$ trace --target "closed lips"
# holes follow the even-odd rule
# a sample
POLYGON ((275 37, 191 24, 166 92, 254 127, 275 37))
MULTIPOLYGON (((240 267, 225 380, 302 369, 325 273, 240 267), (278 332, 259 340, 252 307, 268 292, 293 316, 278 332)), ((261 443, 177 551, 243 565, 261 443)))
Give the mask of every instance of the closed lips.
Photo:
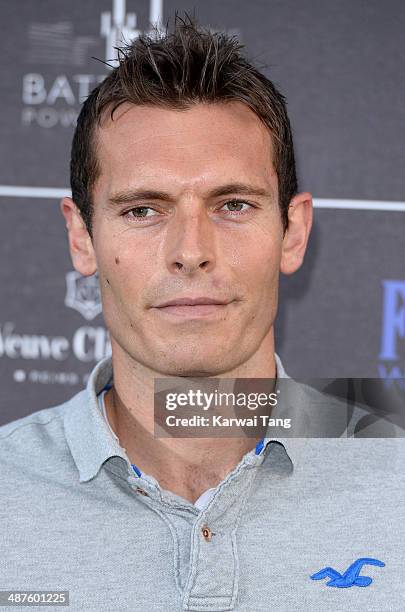
POLYGON ((213 298, 203 297, 196 298, 178 298, 159 304, 156 308, 162 308, 170 306, 184 306, 207 305, 224 305, 228 304, 231 300, 222 300, 213 298))

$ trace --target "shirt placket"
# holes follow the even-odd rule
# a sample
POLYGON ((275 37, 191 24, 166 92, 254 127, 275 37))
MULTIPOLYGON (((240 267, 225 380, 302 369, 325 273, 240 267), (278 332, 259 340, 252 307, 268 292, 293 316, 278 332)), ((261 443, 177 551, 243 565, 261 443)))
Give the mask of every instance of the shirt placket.
POLYGON ((191 535, 190 558, 190 573, 184 590, 183 601, 183 610, 192 611, 220 612, 234 609, 238 593, 239 579, 239 565, 237 545, 237 530, 242 510, 250 490, 256 471, 251 465, 244 464, 233 477, 225 480, 219 487, 217 492, 205 510, 201 512, 194 524, 191 535))
POLYGON ((204 612, 219 612, 233 610, 237 600, 239 581, 239 563, 237 545, 237 529, 242 511, 246 502, 259 466, 264 460, 265 453, 261 451, 260 455, 249 455, 220 485, 205 509, 199 512, 190 502, 179 503, 178 497, 160 489, 159 485, 150 481, 150 477, 144 475, 138 478, 130 477, 133 489, 140 495, 141 499, 155 511, 170 528, 174 541, 174 561, 176 573, 176 585, 182 599, 182 609, 186 611, 204 612))

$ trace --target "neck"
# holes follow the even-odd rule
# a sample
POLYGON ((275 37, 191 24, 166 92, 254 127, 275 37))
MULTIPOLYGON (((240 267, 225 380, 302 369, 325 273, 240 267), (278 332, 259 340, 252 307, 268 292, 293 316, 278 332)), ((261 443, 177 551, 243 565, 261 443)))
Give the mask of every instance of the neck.
MULTIPOLYGON (((152 476, 159 482, 160 486, 194 503, 205 490, 217 486, 239 462, 245 454, 254 448, 260 438, 171 438, 154 438, 154 377, 165 378, 164 374, 154 371, 131 359, 114 345, 112 358, 114 377, 114 386, 105 396, 106 410, 109 422, 131 462, 137 466, 142 472, 152 476)), ((273 338, 263 347, 260 355, 256 354, 246 363, 218 377, 222 378, 276 378, 276 369, 274 355, 274 342, 273 338)))

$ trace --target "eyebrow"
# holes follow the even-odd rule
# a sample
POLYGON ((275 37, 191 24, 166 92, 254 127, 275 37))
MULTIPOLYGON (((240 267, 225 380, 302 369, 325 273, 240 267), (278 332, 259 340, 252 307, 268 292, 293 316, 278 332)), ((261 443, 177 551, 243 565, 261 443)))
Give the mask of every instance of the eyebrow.
MULTIPOLYGON (((145 200, 159 200, 173 203, 174 199, 169 193, 159 190, 144 189, 140 188, 123 191, 112 194, 109 198, 109 202, 113 204, 122 204, 145 200)), ((234 194, 257 196, 264 196, 271 197, 274 193, 270 190, 245 183, 233 182, 215 188, 207 193, 207 197, 211 198, 234 194)))

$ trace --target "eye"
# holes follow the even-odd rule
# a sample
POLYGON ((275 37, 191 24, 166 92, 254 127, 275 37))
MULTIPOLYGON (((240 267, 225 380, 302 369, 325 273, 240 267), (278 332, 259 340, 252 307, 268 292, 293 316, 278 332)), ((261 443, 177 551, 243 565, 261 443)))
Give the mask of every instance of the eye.
POLYGON ((242 214, 248 211, 249 209, 254 207, 249 203, 243 200, 239 200, 235 199, 227 202, 221 207, 221 211, 225 206, 229 207, 227 211, 224 212, 226 212, 236 214, 242 214), (242 209, 242 208, 244 206, 248 208, 242 209))
POLYGON ((135 218, 140 219, 148 217, 155 216, 159 213, 152 208, 147 206, 140 206, 131 209, 127 211, 124 215, 130 218, 135 218))

